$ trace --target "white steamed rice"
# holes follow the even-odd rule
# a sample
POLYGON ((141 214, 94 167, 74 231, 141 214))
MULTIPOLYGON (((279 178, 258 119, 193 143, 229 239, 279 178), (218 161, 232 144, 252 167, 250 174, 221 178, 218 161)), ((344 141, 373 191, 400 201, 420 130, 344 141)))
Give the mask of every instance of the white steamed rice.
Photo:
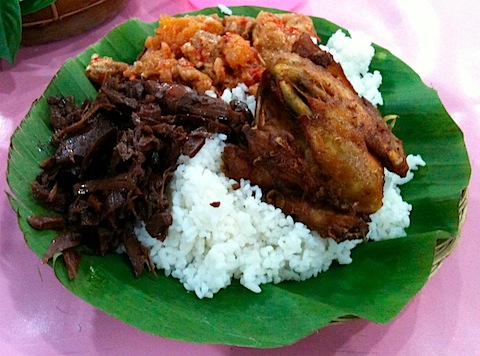
POLYGON ((420 155, 407 155, 407 162, 410 169, 404 178, 385 169, 384 194, 382 201, 382 206, 376 213, 371 215, 371 221, 369 224, 369 231, 366 237, 370 240, 376 241, 406 236, 406 229, 410 224, 410 213, 412 208, 411 204, 403 201, 399 186, 408 182, 412 179, 414 175, 412 171, 416 170, 421 166, 426 166, 420 155))
POLYGON ((340 29, 329 38, 326 46, 319 46, 323 49, 331 53, 335 60, 340 63, 347 78, 360 97, 364 97, 376 106, 383 105, 383 99, 378 89, 382 81, 382 77, 379 71, 369 72, 369 66, 374 54, 374 49, 369 39, 363 32, 357 31, 350 31, 350 37, 347 37, 340 29))
MULTIPOLYGON (((334 260, 344 265, 351 262, 350 252, 361 240, 347 241, 339 243, 330 238, 325 239, 271 205, 261 201, 262 193, 260 188, 242 180, 238 189, 233 188, 235 181, 228 178, 221 172, 221 153, 225 144, 223 134, 209 140, 194 158, 182 156, 170 186, 173 222, 168 231, 168 237, 162 242, 149 236, 141 222, 135 231, 140 241, 151 250, 150 257, 157 268, 164 270, 165 274, 178 278, 187 290, 195 292, 199 298, 210 297, 230 284, 233 278, 239 279, 241 284, 254 292, 261 292, 260 285, 266 283, 278 283, 284 280, 305 280, 329 268, 334 260)), ((398 186, 408 181, 413 174, 403 179, 391 172, 387 172, 383 207, 371 217, 370 231, 368 237, 375 240, 405 236, 404 229, 409 226, 410 205, 402 200, 398 186)), ((418 156, 409 156, 409 161, 415 169, 417 164, 424 164, 418 156)))
POLYGON ((224 14, 229 16, 233 14, 233 11, 228 7, 222 4, 218 4, 218 7, 220 11, 224 14))
MULTIPOLYGON (((361 240, 337 242, 330 238, 322 238, 314 231, 309 230, 303 223, 296 222, 280 210, 261 201, 262 193, 260 188, 242 180, 238 189, 232 188, 236 182, 226 177, 221 171, 221 153, 225 144, 225 135, 218 135, 208 141, 194 158, 181 157, 169 189, 171 195, 173 223, 169 229, 167 238, 162 242, 149 236, 142 222, 137 224, 135 231, 140 242, 151 249, 150 256, 157 269, 163 269, 165 274, 178 278, 187 290, 194 291, 199 298, 210 297, 230 284, 233 279, 238 279, 242 285, 254 292, 261 292, 260 285, 266 283, 278 283, 285 280, 305 280, 327 270, 334 261, 344 265, 351 262, 350 252, 361 240)), ((353 32, 351 40, 341 32, 337 32, 326 44, 336 60, 340 62, 347 76, 359 94, 377 105, 384 102, 378 89, 382 77, 379 72, 369 73, 368 67, 373 55, 373 48, 363 35, 353 32)), ((367 238, 375 240, 405 236, 405 229, 409 226, 411 205, 403 201, 398 187, 412 179, 413 173, 409 172, 406 178, 400 178, 397 174, 385 171, 383 207, 371 216, 367 238)), ((251 110, 255 113, 255 101, 244 84, 234 89, 225 91, 221 97, 228 102, 234 98, 246 102, 251 110)), ((425 164, 421 157, 409 155, 407 161, 412 171, 425 164)))

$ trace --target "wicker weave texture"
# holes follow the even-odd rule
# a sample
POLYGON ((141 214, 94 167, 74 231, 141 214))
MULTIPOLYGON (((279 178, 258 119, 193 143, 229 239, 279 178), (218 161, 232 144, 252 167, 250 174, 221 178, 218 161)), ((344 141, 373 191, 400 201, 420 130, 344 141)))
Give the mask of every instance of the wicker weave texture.
MULTIPOLYGON (((447 239, 438 241, 435 249, 435 253, 433 262, 429 277, 430 278, 437 272, 445 260, 454 250, 458 244, 460 236, 461 229, 465 221, 466 216, 467 198, 467 191, 463 190, 459 204, 459 228, 457 234, 447 239)), ((354 315, 346 315, 335 319, 330 322, 330 325, 334 325, 351 321, 361 319, 354 315)))
POLYGON ((26 46, 42 44, 68 38, 90 29, 106 21, 120 11, 126 4, 128 0, 86 0, 82 1, 74 0, 58 0, 49 6, 32 14, 24 16, 22 20, 22 45, 26 46))

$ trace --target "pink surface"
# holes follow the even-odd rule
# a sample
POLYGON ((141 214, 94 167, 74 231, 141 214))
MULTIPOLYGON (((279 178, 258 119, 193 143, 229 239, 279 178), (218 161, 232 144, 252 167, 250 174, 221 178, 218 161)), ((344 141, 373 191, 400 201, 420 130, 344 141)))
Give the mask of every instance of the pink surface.
POLYGON ((222 0, 218 1, 214 0, 189 0, 190 4, 197 8, 213 7, 219 5, 217 4, 222 4, 226 6, 246 6, 244 5, 253 6, 267 6, 271 8, 275 8, 285 10, 290 10, 294 9, 302 3, 307 2, 302 0, 269 0, 268 3, 263 2, 256 0, 222 0))
MULTIPOLYGON (((447 355, 465 355, 480 354, 480 285, 477 278, 480 274, 478 233, 480 204, 479 160, 480 156, 480 70, 480 36, 477 27, 480 2, 466 0, 451 1, 443 0, 381 1, 328 0, 311 2, 297 7, 297 11, 326 18, 346 28, 364 30, 378 44, 389 49, 418 72, 426 83, 437 90, 446 108, 464 132, 473 170, 469 193, 468 212, 459 246, 425 287, 391 323, 383 325, 360 321, 322 329, 291 346, 273 350, 259 350, 228 346, 191 344, 156 337, 137 330, 92 307, 73 295, 57 282, 50 267, 44 266, 25 244, 5 194, 0 194, 0 354, 18 355, 27 354, 90 354, 115 355, 119 354, 220 355, 358 354, 447 355)), ((130 0, 128 6, 112 20, 90 32, 64 41, 38 47, 21 49, 14 66, 1 61, 0 80, 0 191, 9 191, 4 177, 10 135, 27 112, 32 102, 43 93, 48 82, 66 59, 81 52, 116 25, 133 16, 151 22, 161 13, 173 14, 195 9, 188 1, 130 0)), ((270 3, 257 1, 266 7, 270 3)))

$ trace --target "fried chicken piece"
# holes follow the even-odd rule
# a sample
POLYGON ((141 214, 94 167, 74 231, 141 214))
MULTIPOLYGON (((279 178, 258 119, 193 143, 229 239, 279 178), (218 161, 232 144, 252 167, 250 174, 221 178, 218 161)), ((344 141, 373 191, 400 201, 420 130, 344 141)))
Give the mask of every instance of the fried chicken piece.
POLYGON ((270 190, 266 196, 266 201, 271 204, 281 209, 291 215, 298 218, 308 226, 313 226, 320 235, 326 237, 332 237, 337 240, 353 239, 365 236, 368 231, 367 221, 361 217, 351 213, 344 213, 336 211, 325 206, 316 205, 307 200, 291 194, 285 196, 281 193, 275 190, 270 190))
MULTIPOLYGON (((299 119, 293 115, 282 101, 281 92, 271 77, 267 75, 262 81, 259 89, 257 114, 254 126, 244 126, 243 130, 247 143, 247 148, 230 145, 226 146, 223 153, 223 171, 229 177, 238 181, 242 178, 249 179, 252 183, 260 186, 267 195, 267 201, 282 209, 285 214, 292 215, 296 220, 304 223, 310 228, 317 231, 324 237, 332 237, 339 241, 348 238, 362 238, 368 229, 365 214, 360 214, 357 210, 360 204, 339 190, 339 185, 333 180, 332 175, 341 175, 342 171, 330 172, 318 164, 316 154, 305 136, 299 119), (282 199, 268 199, 275 192, 277 197, 281 194, 282 199)), ((380 169, 375 172, 380 174, 379 196, 381 201, 383 182, 383 171, 379 164, 380 169)), ((352 170, 347 167, 350 176, 352 170)), ((361 182, 369 181, 362 178, 361 182)), ((333 169, 331 164, 328 168, 333 169)))
POLYGON ((384 166, 403 176, 408 168, 401 141, 394 136, 376 108, 357 95, 339 67, 328 54, 317 53, 318 65, 296 53, 284 52, 271 57, 267 74, 262 78, 257 99, 257 112, 254 125, 242 128, 248 146, 244 148, 227 146, 223 153, 224 171, 226 175, 235 179, 246 178, 266 191, 271 203, 326 237, 330 236, 338 241, 348 238, 364 237, 368 229, 368 216, 378 210, 382 204, 384 175, 382 170, 384 166))
MULTIPOLYGON (((276 207, 281 209, 285 214, 290 215, 296 220, 302 222, 311 229, 316 231, 323 237, 331 237, 338 241, 347 239, 362 238, 366 235, 368 228, 366 217, 349 211, 336 210, 321 200, 322 192, 317 192, 317 200, 304 191, 315 186, 315 176, 312 171, 309 171, 304 157, 282 156, 286 152, 278 148, 272 134, 270 140, 266 137, 251 136, 249 140, 251 147, 262 145, 270 145, 262 159, 251 154, 249 150, 233 145, 227 145, 222 154, 224 173, 229 177, 238 181, 242 179, 249 179, 254 185, 259 185, 266 194, 266 201, 276 207), (276 157, 269 156, 276 153, 276 157)), ((264 130, 252 130, 252 132, 267 134, 264 130)))
POLYGON ((313 158, 323 175, 327 177, 323 185, 327 192, 329 201, 334 202, 338 207, 351 206, 358 212, 370 214, 378 210, 382 206, 383 188, 383 168, 377 159, 370 154, 363 138, 359 132, 338 119, 343 114, 342 110, 334 105, 326 105, 324 110, 317 112, 310 116, 304 115, 299 117, 299 124, 311 150, 313 158))
POLYGON ((351 86, 345 85, 343 79, 337 77, 328 70, 316 65, 309 60, 293 53, 286 55, 280 55, 275 65, 271 69, 278 82, 285 100, 298 116, 315 112, 319 112, 341 122, 345 126, 361 135, 371 153, 376 156, 387 169, 402 176, 406 175, 408 168, 402 143, 392 132, 377 109, 365 99, 360 98, 351 86))
POLYGON ((317 45, 312 41, 312 37, 308 33, 302 32, 292 48, 292 52, 299 54, 302 57, 310 59, 314 63, 325 68, 336 78, 342 81, 343 84, 347 87, 353 92, 356 93, 352 85, 347 78, 340 64, 334 60, 333 56, 329 53, 323 50, 317 45))

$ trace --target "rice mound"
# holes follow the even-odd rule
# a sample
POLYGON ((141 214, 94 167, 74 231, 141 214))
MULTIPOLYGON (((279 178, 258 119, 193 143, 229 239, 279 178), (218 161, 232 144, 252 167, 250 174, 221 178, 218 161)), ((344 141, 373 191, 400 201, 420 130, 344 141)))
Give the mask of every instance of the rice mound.
MULTIPOLYGON (((339 243, 330 238, 322 238, 314 231, 309 230, 303 223, 296 222, 279 209, 261 201, 262 193, 260 187, 251 185, 248 180, 241 180, 239 189, 235 186, 237 182, 226 177, 221 171, 221 155, 225 143, 223 134, 209 140, 193 159, 182 155, 170 186, 173 223, 164 242, 150 237, 140 221, 135 231, 140 241, 151 250, 150 256, 157 269, 163 269, 165 274, 178 278, 187 290, 194 291, 199 298, 211 297, 221 289, 230 285, 233 278, 238 279, 242 285, 254 292, 261 292, 260 284, 277 283, 286 280, 302 281, 326 271, 334 260, 343 265, 351 262, 350 251, 363 240, 346 241, 339 243)), ((387 204, 372 216, 371 237, 377 240, 403 236, 404 230, 409 224, 410 207, 404 205, 398 185, 407 181, 388 171, 390 177, 385 187, 387 204)))
MULTIPOLYGON (((233 279, 238 279, 243 286, 256 293, 261 292, 260 284, 277 283, 286 280, 302 281, 315 276, 329 268, 334 261, 343 264, 352 263, 351 250, 363 240, 352 240, 339 243, 330 238, 323 238, 277 208, 262 201, 262 190, 245 179, 239 182, 226 177, 221 170, 221 155, 226 137, 220 134, 206 141, 204 146, 193 159, 181 155, 168 192, 171 198, 173 223, 170 227, 166 239, 162 242, 150 236, 140 220, 135 228, 135 232, 140 242, 150 249, 150 257, 156 268, 164 270, 165 275, 178 278, 187 291, 194 291, 199 298, 210 298, 220 290, 230 285, 233 279)), ((327 48, 341 65, 356 91, 376 105, 382 104, 383 100, 378 89, 381 83, 381 75, 377 71, 369 73, 368 68, 374 52, 370 42, 359 33, 351 33, 351 39, 339 31, 328 41, 327 48)), ((409 155, 407 159, 410 169, 405 179, 385 169, 383 206, 370 217, 368 240, 380 240, 406 236, 405 230, 410 224, 411 205, 402 200, 399 186, 413 179, 412 171, 425 164, 421 157, 409 155)), ((245 86, 240 85, 232 90, 228 89, 220 96, 227 102, 233 99, 242 100, 255 112, 255 101, 245 86)))
MULTIPOLYGON (((229 104, 233 100, 237 100, 245 103, 252 114, 255 115, 256 107, 256 101, 254 95, 251 95, 247 86, 243 83, 239 83, 235 88, 229 89, 231 88, 226 88, 222 94, 221 99, 229 104)), ((216 98, 217 94, 212 90, 207 90, 205 93, 210 96, 216 98)))
POLYGON ((254 292, 261 292, 259 284, 270 283, 278 283, 284 280, 304 280, 328 269, 334 260, 344 264, 351 262, 350 250, 361 241, 349 241, 337 243, 332 239, 323 239, 315 232, 311 231, 303 224, 295 221, 289 216, 285 216, 280 209, 261 201, 262 193, 260 187, 250 185, 249 181, 241 180, 239 189, 234 189, 237 182, 226 177, 221 171, 221 153, 225 144, 221 135, 207 141, 205 145, 194 158, 182 156, 170 186, 171 193, 173 223, 164 242, 151 238, 146 232, 142 223, 137 226, 136 233, 142 243, 151 248, 150 257, 157 268, 164 270, 165 274, 178 278, 187 290, 195 292, 199 298, 210 297, 221 289, 231 284, 232 278, 239 279, 241 284, 254 292))
POLYGON ((364 97, 371 102, 374 106, 383 105, 383 99, 378 89, 382 81, 382 77, 379 71, 369 72, 369 66, 375 52, 370 40, 362 31, 349 31, 350 37, 347 37, 345 33, 341 30, 337 30, 329 39, 326 45, 320 47, 332 54, 335 60, 340 63, 348 80, 349 80, 353 87, 360 97, 364 97))
POLYGON ((410 213, 412 209, 411 205, 403 200, 399 186, 409 182, 413 179, 414 175, 413 171, 426 164, 420 155, 407 155, 407 162, 409 169, 407 176, 403 178, 396 174, 384 169, 385 176, 382 203, 382 207, 376 212, 370 216, 369 231, 367 234, 367 239, 376 241, 406 236, 406 229, 410 224, 410 213))

